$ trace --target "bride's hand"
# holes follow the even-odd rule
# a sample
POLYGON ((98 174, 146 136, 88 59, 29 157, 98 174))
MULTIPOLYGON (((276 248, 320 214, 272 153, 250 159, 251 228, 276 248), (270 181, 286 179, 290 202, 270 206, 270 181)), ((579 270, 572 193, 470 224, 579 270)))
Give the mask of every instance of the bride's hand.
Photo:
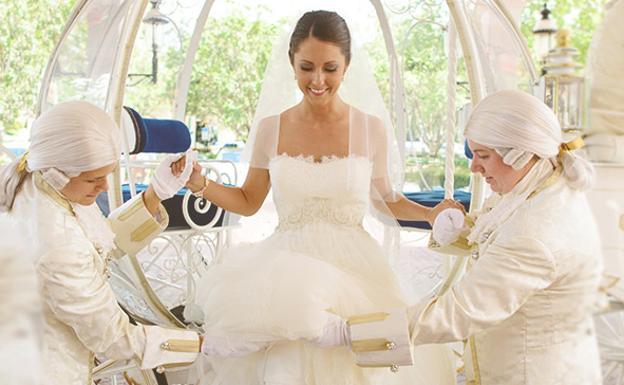
POLYGON ((196 192, 203 188, 205 183, 204 179, 205 177, 201 174, 202 170, 201 166, 198 162, 194 162, 191 174, 185 186, 192 192, 196 192))

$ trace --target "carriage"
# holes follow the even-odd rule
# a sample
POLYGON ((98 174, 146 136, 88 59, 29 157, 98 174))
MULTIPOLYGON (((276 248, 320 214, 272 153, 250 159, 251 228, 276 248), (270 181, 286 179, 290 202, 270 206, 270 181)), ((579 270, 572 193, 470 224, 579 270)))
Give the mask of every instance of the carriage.
MULTIPOLYGON (((144 179, 160 153, 180 152, 196 143, 196 122, 188 115, 187 106, 193 71, 203 34, 210 27, 210 16, 219 9, 214 0, 188 1, 164 13, 168 0, 79 0, 51 56, 42 80, 38 104, 39 114, 59 102, 77 99, 87 100, 105 109, 122 128, 123 152, 119 167, 112 176, 111 190, 97 202, 105 213, 117 207, 145 188, 144 179), (157 32, 167 24, 169 33, 159 45, 173 47, 178 57, 170 108, 161 109, 162 115, 146 118, 130 104, 140 96, 133 87, 144 78, 156 82, 158 77, 158 55, 157 32), (151 73, 137 73, 139 53, 151 45, 151 73), (182 39, 176 25, 191 26, 188 39, 182 39)), ((444 192, 407 194, 412 199, 431 204, 445 197, 461 195, 469 210, 478 209, 490 191, 478 175, 471 176, 469 191, 454 192, 453 176, 456 139, 470 107, 489 94, 502 89, 522 89, 542 98, 553 106, 561 119, 568 119, 584 96, 574 96, 562 78, 539 74, 517 22, 526 3, 521 0, 446 0, 448 18, 445 30, 447 64, 445 126, 446 176, 444 192), (465 102, 456 97, 459 72, 467 81, 467 98, 465 102)), ((607 278, 604 288, 610 302, 596 318, 606 383, 624 384, 624 282, 619 282, 624 273, 624 183, 624 112, 616 106, 624 104, 624 94, 617 92, 617 66, 624 64, 623 35, 617 24, 618 16, 624 16, 624 0, 610 2, 604 21, 594 39, 589 77, 594 81, 585 88, 589 100, 588 119, 578 122, 566 135, 574 136, 585 135, 589 154, 595 165, 598 183, 589 195, 601 233, 607 278)), ((236 216, 193 196, 187 191, 182 191, 164 204, 172 219, 170 227, 141 254, 126 256, 116 262, 110 281, 122 307, 138 322, 176 328, 201 329, 201 320, 195 312, 195 282, 230 242, 239 225, 236 216)), ((370 0, 361 6, 378 25, 388 62, 389 108, 392 115, 402 161, 411 143, 407 120, 406 88, 386 6, 379 0, 370 0)), ((140 371, 135 362, 102 361, 94 369, 94 378, 116 383, 122 379, 129 383, 172 384, 190 382, 188 370, 161 368, 151 371, 140 371)), ((202 160, 203 167, 218 181, 236 185, 244 172, 233 159, 202 160)), ((442 291, 460 276, 465 266, 465 258, 447 255, 439 271, 443 278, 436 287, 442 291)), ((403 231, 385 233, 387 241, 398 243, 414 232, 426 231, 421 223, 403 223, 403 231)), ((320 7, 319 2, 302 3, 299 7, 320 7)), ((347 16, 351 11, 337 7, 338 12, 347 16)))

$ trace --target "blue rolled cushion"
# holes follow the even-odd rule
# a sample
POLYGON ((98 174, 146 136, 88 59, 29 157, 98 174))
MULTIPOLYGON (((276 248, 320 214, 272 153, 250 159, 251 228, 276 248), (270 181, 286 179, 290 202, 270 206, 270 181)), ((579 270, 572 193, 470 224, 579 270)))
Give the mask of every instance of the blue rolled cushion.
POLYGON ((188 150, 191 144, 191 137, 188 127, 182 122, 176 120, 162 119, 144 119, 147 134, 147 138, 143 152, 150 153, 179 153, 188 150))
POLYGON ((130 153, 137 154, 142 152, 151 153, 178 153, 186 151, 191 146, 191 139, 189 129, 183 122, 169 119, 150 119, 144 118, 135 110, 129 107, 123 107, 129 114, 134 126, 136 142, 135 146, 130 153))
MULTIPOLYGON (((407 199, 428 207, 433 207, 444 199, 444 190, 432 190, 428 191, 404 193, 407 199)), ((469 210, 471 194, 468 192, 460 190, 455 190, 453 198, 461 203, 467 211, 469 210)), ((400 227, 407 227, 423 229, 431 229, 431 227, 427 221, 409 221, 399 220, 400 227)))

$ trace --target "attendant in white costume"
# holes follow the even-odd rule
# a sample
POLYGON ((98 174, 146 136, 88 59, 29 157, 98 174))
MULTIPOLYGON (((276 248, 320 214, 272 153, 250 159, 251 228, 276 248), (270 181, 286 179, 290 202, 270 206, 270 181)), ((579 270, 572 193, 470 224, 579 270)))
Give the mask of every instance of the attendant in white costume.
MULTIPOLYGON (((107 266, 113 258, 128 252, 135 252, 167 226, 168 216, 159 201, 174 194, 188 179, 191 167, 179 176, 172 175, 170 164, 177 159, 167 158, 159 168, 150 188, 113 212, 107 222, 94 202, 98 194, 108 189, 107 176, 115 169, 120 153, 118 129, 113 120, 102 110, 88 102, 68 102, 53 107, 38 118, 32 126, 30 150, 20 159, 0 169, 0 223, 9 230, 0 235, 2 243, 20 244, 21 254, 12 256, 33 265, 43 306, 42 344, 43 370, 42 383, 56 385, 90 385, 94 353, 101 354, 110 359, 137 359, 145 369, 168 363, 193 361, 198 354, 161 351, 161 344, 171 339, 184 339, 196 344, 199 352, 199 338, 195 332, 183 330, 168 330, 153 326, 132 325, 127 316, 118 305, 107 281, 107 266), (152 231, 131 241, 131 234, 148 225, 152 231)), ((22 362, 19 366, 29 366, 29 362, 22 362)))
MULTIPOLYGON (((465 364, 468 383, 487 385, 602 385, 599 356, 592 315, 599 301, 598 287, 602 269, 599 235, 584 192, 591 185, 594 170, 587 161, 572 152, 582 144, 581 139, 563 144, 561 129, 555 116, 542 101, 528 94, 516 91, 502 91, 487 97, 477 105, 467 124, 465 134, 474 155, 470 170, 483 175, 495 194, 486 203, 482 211, 466 222, 475 226, 464 226, 463 216, 448 210, 442 212, 434 223, 434 239, 455 242, 455 246, 472 245, 471 267, 462 279, 447 292, 408 309, 411 337, 414 345, 466 340, 465 364)), ((379 323, 370 323, 367 338, 382 338, 397 332, 379 323)), ((327 331, 327 336, 343 333, 336 341, 347 339, 349 333, 358 332, 359 326, 347 327, 343 324, 327 331)))
MULTIPOLYGON (((455 384, 455 374, 447 350, 442 346, 429 349, 417 366, 393 373, 387 368, 364 368, 357 366, 352 354, 347 348, 321 349, 323 341, 319 339, 328 316, 327 309, 340 316, 370 311, 387 306, 402 306, 405 302, 384 250, 363 227, 363 221, 371 204, 388 222, 395 219, 432 220, 440 209, 456 205, 449 201, 433 210, 411 202, 394 190, 397 164, 390 155, 394 151, 392 130, 383 119, 344 101, 339 92, 346 72, 359 64, 351 60, 351 39, 345 20, 333 11, 307 12, 299 19, 286 49, 276 52, 286 65, 279 71, 268 70, 258 108, 288 103, 280 96, 296 95, 291 71, 304 98, 283 108, 265 109, 266 114, 258 113, 248 144, 251 150, 249 174, 242 187, 228 187, 203 178, 196 167, 187 187, 226 210, 250 216, 259 209, 271 187, 280 225, 273 235, 261 242, 231 250, 202 279, 197 291, 199 304, 203 307, 205 336, 203 350, 213 370, 203 378, 205 383, 248 385, 272 384, 305 385, 328 385, 455 384)), ((367 84, 358 96, 378 95, 378 109, 384 105, 375 83, 357 77, 350 80, 356 85, 367 84)))

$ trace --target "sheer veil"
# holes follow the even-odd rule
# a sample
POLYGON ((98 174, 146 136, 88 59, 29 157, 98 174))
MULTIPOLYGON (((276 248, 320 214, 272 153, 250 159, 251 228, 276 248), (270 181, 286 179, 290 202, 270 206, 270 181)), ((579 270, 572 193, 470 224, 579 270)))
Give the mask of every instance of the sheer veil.
MULTIPOLYGON (((351 60, 338 93, 342 100, 351 106, 350 121, 349 157, 368 158, 373 165, 371 191, 371 208, 370 212, 377 221, 371 221, 370 215, 365 222, 367 229, 383 244, 388 252, 397 252, 399 226, 387 206, 385 202, 395 202, 399 197, 403 180, 403 171, 392 121, 373 73, 368 57, 363 46, 357 43, 352 34, 351 60)), ((297 16, 279 35, 274 45, 266 69, 260 96, 248 139, 242 155, 242 161, 248 163, 250 167, 267 168, 271 158, 277 155, 277 140, 279 129, 279 114, 298 103, 302 96, 294 77, 294 72, 288 57, 289 41, 297 16)), ((349 175, 357 172, 354 168, 349 175)))

